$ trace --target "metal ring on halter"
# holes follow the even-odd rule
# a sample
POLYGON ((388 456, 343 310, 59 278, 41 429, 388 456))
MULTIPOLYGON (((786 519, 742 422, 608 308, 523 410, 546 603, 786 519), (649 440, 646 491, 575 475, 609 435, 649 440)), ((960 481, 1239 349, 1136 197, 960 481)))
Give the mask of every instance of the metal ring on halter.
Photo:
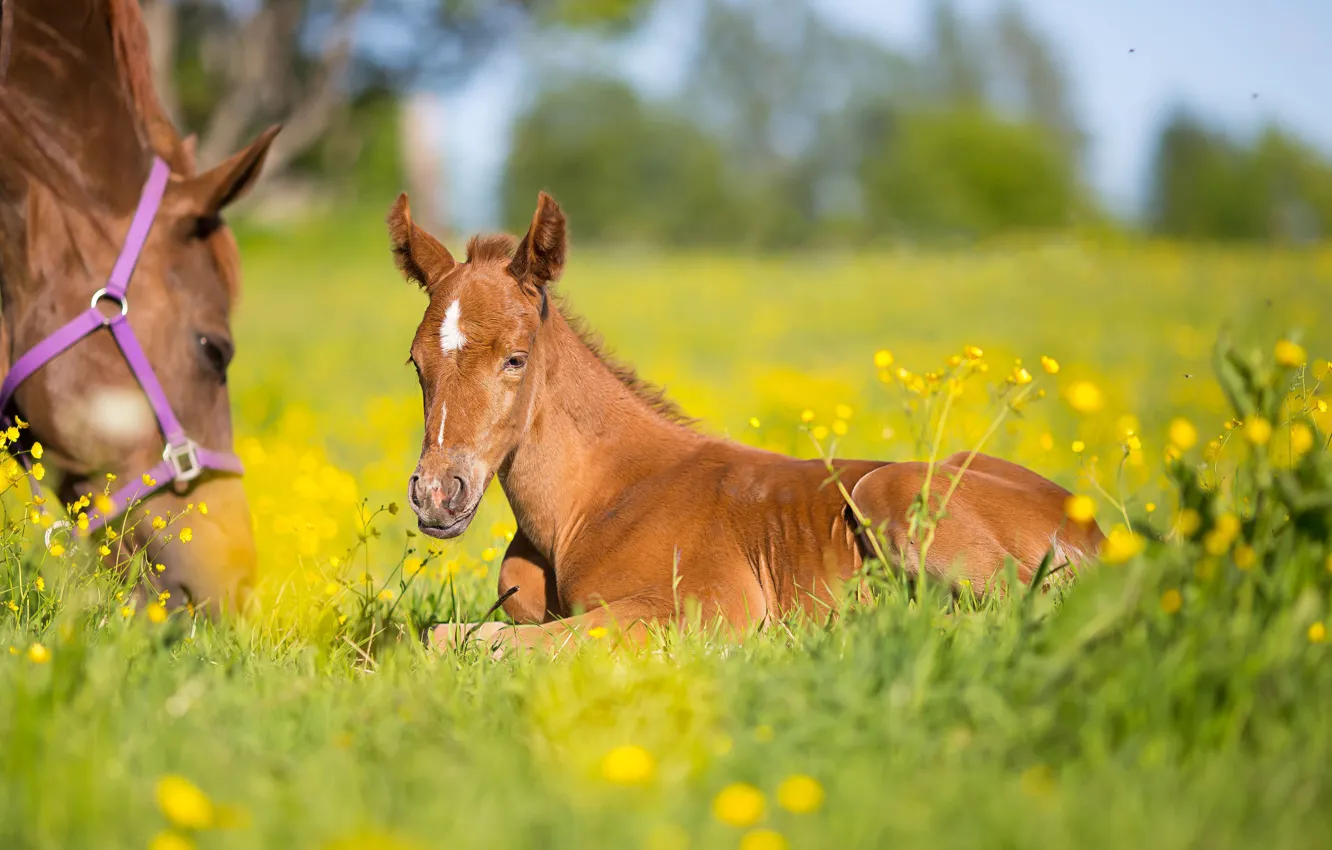
POLYGON ((125 296, 118 296, 109 294, 107 288, 100 288, 92 297, 90 306, 96 307, 100 301, 104 298, 115 302, 119 305, 121 317, 126 316, 128 311, 128 302, 125 296))
POLYGON ((46 547, 49 549, 51 545, 51 536, 57 529, 66 528, 72 528, 72 523, 67 520, 57 520, 45 531, 44 540, 46 547))

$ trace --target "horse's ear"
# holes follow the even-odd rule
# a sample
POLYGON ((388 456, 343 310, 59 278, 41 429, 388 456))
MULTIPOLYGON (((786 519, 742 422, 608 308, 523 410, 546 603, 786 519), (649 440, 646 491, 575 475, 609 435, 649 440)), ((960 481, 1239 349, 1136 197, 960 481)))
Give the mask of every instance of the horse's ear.
POLYGON ((563 270, 567 253, 567 231, 566 218, 554 199, 543 191, 539 193, 537 207, 528 231, 520 243, 508 268, 511 274, 522 283, 533 283, 539 286, 558 280, 563 270))
MULTIPOLYGON (((203 174, 188 177, 181 183, 190 213, 200 218, 214 218, 226 207, 240 198, 251 189, 259 176, 270 147, 282 125, 272 125, 245 148, 203 174)), ((188 155, 193 158, 191 150, 188 155)))
POLYGON ((409 282, 414 281, 427 291, 451 272, 456 264, 448 249, 434 237, 412 221, 407 193, 401 193, 390 210, 387 220, 395 263, 402 274, 409 282))

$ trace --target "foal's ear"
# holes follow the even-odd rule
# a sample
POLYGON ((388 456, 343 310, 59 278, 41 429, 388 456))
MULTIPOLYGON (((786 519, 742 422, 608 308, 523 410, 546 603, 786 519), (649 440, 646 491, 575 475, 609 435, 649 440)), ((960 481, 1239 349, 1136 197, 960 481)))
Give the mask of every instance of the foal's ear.
MULTIPOLYGON (((259 176, 273 140, 281 129, 281 125, 272 125, 245 148, 203 174, 186 178, 182 183, 189 213, 203 219, 215 218, 227 206, 244 196, 253 186, 259 176)), ((187 157, 193 160, 193 144, 187 141, 183 145, 187 157)))
POLYGON ((543 191, 539 193, 537 207, 528 231, 520 243, 513 258, 508 267, 510 273, 521 283, 533 283, 539 286, 558 280, 563 270, 567 253, 567 235, 566 218, 554 199, 543 191))
POLYGON ((387 220, 395 263, 402 274, 409 282, 414 281, 427 291, 451 272, 456 264, 448 249, 434 237, 412 221, 407 194, 401 193, 391 208, 387 220))

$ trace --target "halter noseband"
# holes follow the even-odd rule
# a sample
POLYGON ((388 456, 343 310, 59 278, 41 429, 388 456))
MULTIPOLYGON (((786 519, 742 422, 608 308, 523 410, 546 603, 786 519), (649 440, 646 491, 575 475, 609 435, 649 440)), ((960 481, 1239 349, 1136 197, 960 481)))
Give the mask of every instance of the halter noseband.
POLYGON ((170 170, 162 159, 155 157, 123 246, 105 287, 93 294, 90 307, 19 357, 0 386, 0 410, 7 424, 13 422, 7 410, 17 388, 36 371, 77 342, 106 326, 149 401, 166 442, 162 461, 111 495, 112 507, 105 515, 99 512, 89 517, 88 530, 96 530, 124 512, 129 506, 174 482, 185 483, 194 480, 206 470, 241 475, 244 467, 234 454, 199 447, 184 431, 127 318, 130 306, 125 293, 167 187, 170 170), (98 306, 104 299, 119 305, 119 312, 107 318, 98 306))

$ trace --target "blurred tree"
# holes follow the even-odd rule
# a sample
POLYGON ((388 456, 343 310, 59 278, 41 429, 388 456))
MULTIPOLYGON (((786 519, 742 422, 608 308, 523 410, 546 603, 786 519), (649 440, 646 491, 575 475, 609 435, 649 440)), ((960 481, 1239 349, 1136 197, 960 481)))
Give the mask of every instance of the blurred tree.
POLYGON ((1165 123, 1157 142, 1150 176, 1148 220, 1150 228, 1158 234, 1188 239, 1303 242, 1317 239, 1332 231, 1332 164, 1286 133, 1270 127, 1247 148, 1181 109, 1176 109, 1165 123))
POLYGON ((736 242, 743 212, 717 142, 688 120, 664 106, 644 102, 632 88, 620 81, 588 76, 542 92, 514 127, 513 144, 502 182, 502 213, 505 224, 520 233, 528 225, 538 189, 550 191, 573 213, 573 235, 595 241, 689 244, 736 242))
POLYGON ((230 154, 262 126, 279 120, 285 125, 270 153, 266 170, 273 178, 296 163, 318 169, 321 157, 311 155, 336 125, 340 132, 372 135, 382 130, 367 123, 385 120, 383 104, 425 81, 439 87, 462 81, 498 41, 527 24, 612 28, 631 26, 649 0, 273 0, 142 0, 151 40, 159 94, 178 125, 199 131, 198 156, 201 164, 213 163, 230 154))

